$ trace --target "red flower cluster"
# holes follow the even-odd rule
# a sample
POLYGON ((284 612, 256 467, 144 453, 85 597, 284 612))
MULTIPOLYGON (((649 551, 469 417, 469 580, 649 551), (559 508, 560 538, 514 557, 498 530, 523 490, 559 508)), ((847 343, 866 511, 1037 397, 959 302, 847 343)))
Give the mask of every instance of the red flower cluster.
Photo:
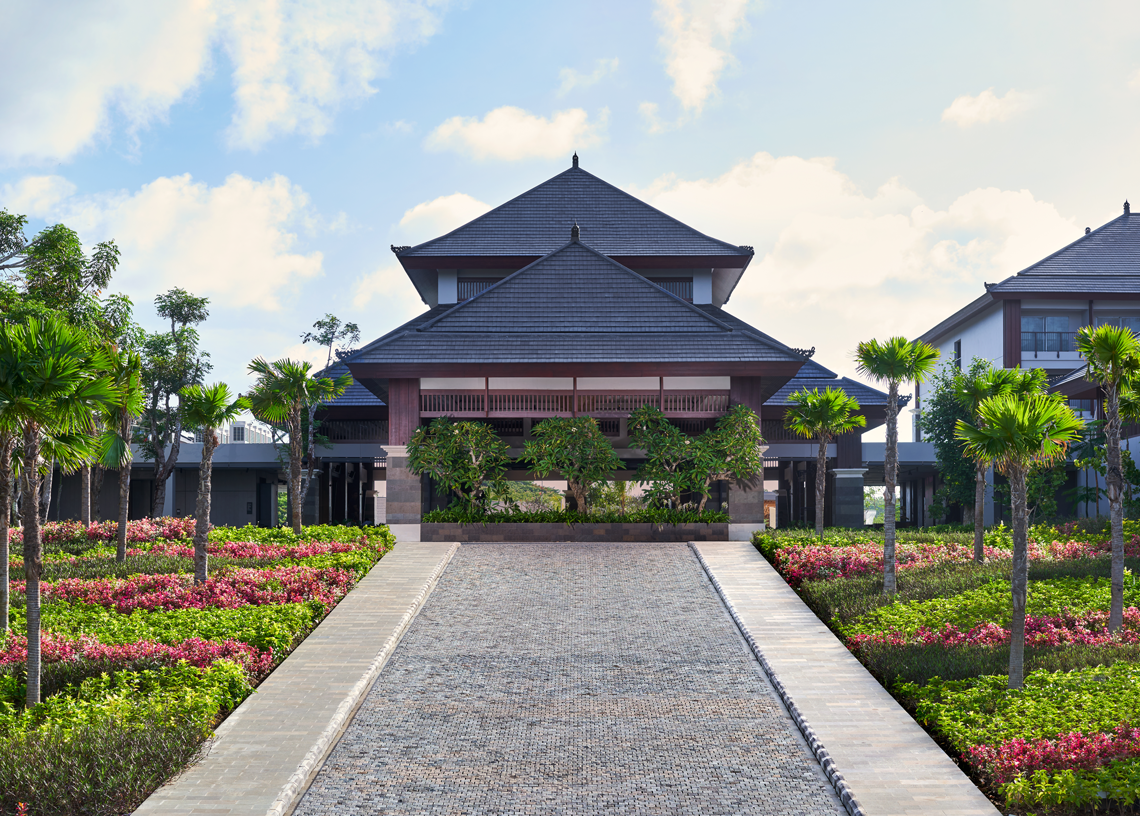
POLYGON ((1051 739, 1032 740, 1016 739, 997 745, 972 745, 964 758, 981 771, 994 778, 997 784, 1005 784, 1019 776, 1041 769, 1053 772, 1060 770, 1093 770, 1115 760, 1140 758, 1140 730, 1122 722, 1112 733, 1086 736, 1079 732, 1074 732, 1051 739))
MULTIPOLYGON (((181 518, 164 517, 155 519, 149 518, 127 521, 127 541, 132 542, 148 542, 162 540, 178 540, 193 537, 196 520, 192 517, 181 518)), ((80 522, 74 521, 48 522, 42 528, 42 541, 47 544, 88 540, 95 542, 116 540, 118 525, 115 521, 98 522, 86 527, 80 522)), ((9 532, 11 543, 22 543, 22 529, 12 528, 9 532)))
MULTIPOLYGON (((1026 616, 1026 646, 1058 646, 1067 644, 1104 645, 1115 643, 1140 643, 1140 610, 1130 606, 1124 612, 1124 625, 1115 637, 1107 631, 1108 612, 1101 610, 1057 616, 1026 616)), ((853 652, 872 644, 899 646, 910 644, 936 645, 945 647, 964 646, 999 646, 1009 644, 1010 629, 991 622, 984 622, 964 633, 951 623, 937 630, 921 626, 911 635, 895 630, 882 633, 853 635, 847 638, 847 645, 853 652)))
MULTIPOLYGON (((190 638, 172 646, 147 640, 142 640, 127 644, 113 645, 103 644, 91 637, 69 638, 44 631, 41 640, 42 660, 47 663, 86 660, 112 663, 125 667, 138 660, 149 659, 167 660, 173 663, 183 659, 197 668, 207 668, 219 659, 229 659, 240 664, 252 678, 265 676, 273 667, 273 652, 259 650, 254 647, 236 640, 210 641, 197 638, 190 638)), ((9 634, 5 648, 0 649, 0 666, 25 663, 27 658, 27 637, 9 634)))
MULTIPOLYGON (((213 576, 201 585, 194 585, 192 576, 183 574, 137 575, 127 579, 67 579, 42 586, 45 600, 94 604, 110 608, 121 614, 128 614, 137 609, 152 611, 191 608, 237 608, 249 605, 293 603, 315 600, 328 607, 336 604, 351 588, 354 578, 350 571, 338 569, 317 569, 301 566, 268 569, 240 569, 213 576)), ((23 582, 12 582, 13 591, 24 591, 23 582)))
MULTIPOLYGON (((210 542, 206 545, 209 555, 236 558, 263 558, 267 559, 302 558, 318 555, 353 552, 360 547, 360 542, 336 542, 310 541, 292 545, 235 541, 222 543, 210 542)), ((129 550, 129 554, 142 554, 147 553, 192 558, 194 553, 194 546, 177 542, 159 541, 146 550, 137 549, 129 550)))

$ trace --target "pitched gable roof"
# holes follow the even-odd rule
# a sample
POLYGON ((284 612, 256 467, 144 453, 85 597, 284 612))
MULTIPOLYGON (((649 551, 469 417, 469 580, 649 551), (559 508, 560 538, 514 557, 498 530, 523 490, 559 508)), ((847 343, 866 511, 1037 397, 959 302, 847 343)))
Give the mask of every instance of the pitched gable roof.
POLYGON ((365 347, 348 359, 348 364, 405 363, 507 363, 722 361, 804 363, 802 355, 713 307, 691 305, 585 244, 573 240, 459 305, 436 309, 427 320, 423 316, 365 347))
POLYGON ((583 241, 607 256, 735 256, 736 260, 721 265, 744 267, 753 252, 707 236, 578 167, 574 166, 444 236, 398 251, 398 258, 491 256, 504 257, 538 257, 547 255, 563 244, 573 223, 579 224, 583 241))
POLYGON ((1045 292, 1140 293, 1140 214, 1133 218, 1129 212, 1125 213, 1000 283, 986 286, 991 295, 1045 292))

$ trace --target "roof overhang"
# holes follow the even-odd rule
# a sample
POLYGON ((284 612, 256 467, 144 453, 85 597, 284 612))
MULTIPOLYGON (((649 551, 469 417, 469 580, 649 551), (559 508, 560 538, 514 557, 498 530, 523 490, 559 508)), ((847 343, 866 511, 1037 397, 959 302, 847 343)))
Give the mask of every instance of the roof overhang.
POLYGON ((1113 300, 1140 300, 1140 292, 1090 292, 1086 290, 1080 291, 996 291, 991 289, 987 294, 995 300, 1092 300, 1096 301, 1113 300))
MULTIPOLYGON (((616 262, 631 269, 676 268, 701 268, 744 269, 751 259, 750 255, 606 255, 616 262)), ((406 270, 426 269, 520 269, 540 259, 543 255, 475 256, 426 256, 396 256, 406 270)))
POLYGON ((992 292, 987 292, 947 318, 922 335, 918 339, 924 342, 933 344, 941 337, 981 314, 994 303, 994 297, 992 292))

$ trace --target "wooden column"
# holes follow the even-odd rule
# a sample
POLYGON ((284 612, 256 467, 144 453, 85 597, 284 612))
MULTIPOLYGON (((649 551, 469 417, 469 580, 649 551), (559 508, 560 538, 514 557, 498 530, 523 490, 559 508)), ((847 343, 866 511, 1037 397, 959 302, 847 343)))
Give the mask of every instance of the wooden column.
POLYGON ((732 376, 730 380, 730 405, 744 405, 752 409, 759 419, 762 415, 762 406, 763 402, 762 377, 740 377, 732 376))
POLYGON ((1006 369, 1021 366, 1021 300, 1003 300, 1003 364, 1006 369))
POLYGON ((389 445, 405 446, 420 423, 420 388, 418 379, 393 378, 389 380, 388 396, 389 418, 389 445))

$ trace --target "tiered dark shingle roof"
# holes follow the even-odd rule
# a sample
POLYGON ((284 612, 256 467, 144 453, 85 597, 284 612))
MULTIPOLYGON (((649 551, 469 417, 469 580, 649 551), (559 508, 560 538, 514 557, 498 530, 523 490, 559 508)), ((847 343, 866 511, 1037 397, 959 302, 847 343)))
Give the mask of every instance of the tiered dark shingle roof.
POLYGON ((1009 295, 1076 292, 1094 294, 1140 294, 1140 214, 1134 219, 1128 211, 1118 217, 1015 275, 997 284, 987 285, 987 291, 992 295, 1009 295))
POLYGON ((715 307, 690 305, 584 243, 572 241, 459 305, 439 307, 361 349, 347 360, 351 364, 388 363, 503 363, 732 361, 802 363, 803 356, 715 307))
MULTIPOLYGON (((856 399, 861 407, 876 406, 886 406, 888 402, 888 395, 872 387, 845 377, 841 378, 835 373, 813 361, 808 361, 799 372, 764 403, 767 406, 786 406, 791 404, 790 396, 797 391, 832 388, 842 388, 848 396, 856 399)), ((900 405, 909 401, 909 396, 900 398, 900 405)))
POLYGON ((446 235, 409 248, 397 249, 399 259, 486 256, 509 257, 542 257, 564 245, 573 223, 581 224, 581 240, 603 254, 610 256, 735 256, 736 261, 725 261, 724 266, 745 267, 752 254, 752 249, 735 246, 703 234, 576 166, 574 166, 446 235))

